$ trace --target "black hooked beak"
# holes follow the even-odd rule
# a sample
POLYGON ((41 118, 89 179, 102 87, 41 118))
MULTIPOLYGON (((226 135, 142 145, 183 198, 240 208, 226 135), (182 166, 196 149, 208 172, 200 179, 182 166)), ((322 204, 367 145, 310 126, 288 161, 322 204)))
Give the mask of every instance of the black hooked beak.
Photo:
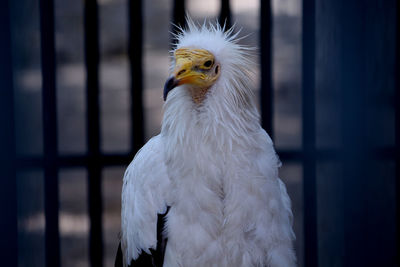
POLYGON ((166 101, 168 93, 177 86, 178 86, 178 80, 174 77, 170 77, 166 82, 164 86, 163 97, 164 101, 166 101))

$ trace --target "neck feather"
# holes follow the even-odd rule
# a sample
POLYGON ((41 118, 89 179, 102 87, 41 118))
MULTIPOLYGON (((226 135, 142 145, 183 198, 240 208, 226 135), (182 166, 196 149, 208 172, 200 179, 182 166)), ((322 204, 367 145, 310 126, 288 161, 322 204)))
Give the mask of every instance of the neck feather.
POLYGON ((175 144, 191 145, 197 143, 213 141, 219 146, 225 146, 232 147, 232 143, 236 140, 241 140, 243 145, 249 145, 250 140, 249 136, 260 129, 259 118, 259 114, 250 95, 245 92, 231 92, 238 89, 232 85, 221 83, 217 83, 208 90, 200 104, 192 100, 192 95, 189 88, 182 86, 175 88, 170 94, 164 106, 164 114, 161 134, 172 138, 175 144), (231 87, 223 87, 223 85, 231 87))

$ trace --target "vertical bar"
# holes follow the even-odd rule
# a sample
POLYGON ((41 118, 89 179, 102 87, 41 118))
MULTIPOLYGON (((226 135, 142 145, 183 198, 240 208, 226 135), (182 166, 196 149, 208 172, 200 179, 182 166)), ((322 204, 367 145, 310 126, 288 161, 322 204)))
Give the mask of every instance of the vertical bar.
POLYGON ((142 102, 143 81, 142 67, 143 35, 143 27, 142 4, 142 0, 129 0, 129 57, 130 67, 131 89, 131 149, 134 155, 143 145, 144 139, 143 100, 142 102))
POLYGON ((172 47, 176 44, 177 40, 177 39, 174 38, 174 35, 179 33, 179 28, 177 27, 184 28, 186 27, 185 10, 185 0, 174 0, 173 5, 172 22, 171 33, 170 37, 171 41, 171 47, 172 47))
POLYGON ((302 114, 303 126, 302 124, 303 134, 302 138, 304 155, 303 166, 304 225, 305 249, 305 266, 310 267, 318 266, 317 225, 316 187, 316 161, 315 141, 316 137, 315 132, 315 53, 315 0, 303 0, 303 16, 302 27, 303 31, 302 48, 302 114))
POLYGON ((54 17, 54 5, 53 0, 40 0, 40 17, 41 51, 42 79, 43 86, 42 97, 42 101, 44 150, 44 168, 45 190, 45 221, 46 225, 45 234, 46 260, 46 266, 55 267, 60 265, 59 225, 58 216, 59 205, 58 190, 57 147, 56 100, 56 81, 55 48, 54 17))
MULTIPOLYGON (((185 0, 174 0, 173 7, 172 21, 173 23, 172 29, 172 33, 177 33, 178 31, 178 29, 174 26, 179 26, 183 28, 184 28, 186 24, 185 15, 185 0)), ((177 40, 173 40, 173 44, 175 41, 177 40)))
POLYGON ((2 237, 0 240, 0 257, 4 266, 14 267, 18 266, 18 253, 17 240, 18 236, 17 221, 17 189, 15 167, 15 146, 14 115, 13 80, 12 70, 10 16, 10 9, 8 0, 0 1, 0 39, 2 40, 0 43, 0 80, 2 83, 2 88, 0 91, 0 125, 4 126, 0 132, 0 172, 2 176, 0 180, 0 210, 2 210, 2 217, 0 221, 0 234, 2 237))
MULTIPOLYGON (((228 0, 221 0, 221 5, 219 17, 219 23, 221 26, 225 25, 225 29, 227 30, 227 29, 231 28, 232 24, 231 23, 231 16, 230 1, 228 0)), ((263 2, 262 0, 261 2, 263 2)), ((269 2, 268 0, 267 2, 269 2)))
POLYGON ((267 131, 269 135, 273 138, 273 97, 272 74, 272 34, 273 26, 272 28, 271 7, 271 0, 260 0, 260 48, 261 80, 260 96, 261 118, 261 123, 263 128, 267 131))
POLYGON ((397 234, 396 238, 397 248, 397 266, 400 266, 400 1, 396 1, 396 58, 395 82, 395 123, 396 153, 396 214, 396 226, 397 234))
POLYGON ((102 255, 103 257, 102 234, 102 214, 101 179, 100 152, 100 127, 99 94, 99 76, 98 72, 99 64, 99 43, 98 20, 98 6, 96 0, 86 0, 84 6, 85 51, 85 59, 87 78, 86 76, 87 104, 87 132, 88 154, 88 189, 90 225, 90 231, 89 250, 91 266, 95 267, 99 267, 103 266, 102 255))
MULTIPOLYGON (((340 24, 341 28, 340 43, 340 72, 339 77, 341 77, 342 115, 343 165, 343 173, 344 217, 344 266, 378 266, 373 261, 375 251, 370 249, 370 244, 377 245, 372 241, 376 240, 375 234, 366 235, 371 229, 369 223, 371 222, 368 202, 372 191, 370 187, 373 183, 369 172, 373 170, 369 162, 367 134, 366 124, 369 114, 367 108, 367 93, 371 92, 371 86, 367 80, 368 70, 367 49, 365 32, 368 27, 366 19, 369 7, 374 6, 362 0, 348 1, 337 1, 340 8, 340 24)), ((378 23, 376 27, 381 27, 378 23)), ((376 29, 371 29, 372 33, 376 29)))
POLYGON ((173 11, 173 24, 177 25, 178 26, 184 27, 186 22, 185 17, 185 0, 174 0, 173 11))

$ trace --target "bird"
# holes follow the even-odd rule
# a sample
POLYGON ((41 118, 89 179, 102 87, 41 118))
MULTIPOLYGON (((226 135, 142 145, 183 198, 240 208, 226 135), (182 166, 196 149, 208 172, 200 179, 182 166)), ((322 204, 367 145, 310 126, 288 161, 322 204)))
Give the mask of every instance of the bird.
POLYGON ((149 140, 137 153, 124 174, 121 201, 121 238, 114 266, 183 266, 248 267, 252 266, 281 267, 297 266, 293 243, 295 236, 292 227, 293 217, 290 200, 285 185, 279 177, 280 161, 270 137, 260 125, 260 116, 256 107, 252 91, 254 62, 254 48, 240 44, 239 31, 211 22, 199 24, 187 17, 186 28, 179 27, 179 31, 175 36, 176 42, 171 52, 170 76, 165 83, 163 94, 164 101, 164 112, 160 133, 149 140))

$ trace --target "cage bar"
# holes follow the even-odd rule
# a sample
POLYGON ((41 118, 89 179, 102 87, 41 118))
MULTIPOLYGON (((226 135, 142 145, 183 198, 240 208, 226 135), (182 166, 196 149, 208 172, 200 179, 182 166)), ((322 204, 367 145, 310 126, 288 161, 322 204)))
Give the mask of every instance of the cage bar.
MULTIPOLYGON (((172 27, 171 32, 175 34, 179 32, 177 28, 178 27, 182 27, 183 29, 186 25, 185 12, 185 0, 174 0, 173 5, 172 23, 173 23, 172 27)), ((176 41, 172 36, 172 43, 175 43, 176 41)))
POLYGON ((315 106, 315 14, 315 0, 303 0, 303 16, 302 27, 303 31, 302 48, 302 124, 303 160, 303 176, 304 218, 304 257, 305 261, 304 265, 310 267, 314 267, 318 266, 317 219, 316 192, 316 147, 315 149, 316 135, 315 106))
POLYGON ((260 94, 261 123, 263 127, 271 137, 273 139, 274 134, 273 129, 273 97, 272 74, 272 34, 273 26, 272 28, 271 7, 271 0, 265 1, 260 1, 260 34, 259 38, 260 42, 261 85, 260 94))
POLYGON ((85 0, 84 5, 85 55, 86 76, 87 104, 87 130, 88 160, 87 164, 88 172, 88 190, 89 210, 90 222, 89 253, 91 266, 95 267, 99 267, 103 266, 102 225, 102 214, 101 179, 101 166, 99 161, 100 155, 100 122, 99 99, 99 75, 98 71, 99 65, 99 40, 98 17, 98 5, 96 0, 85 0))
POLYGON ((2 211, 2 217, 0 221, 0 234, 2 237, 0 240, 0 255, 4 266, 18 266, 18 231, 17 227, 18 223, 17 218, 17 186, 15 164, 15 140, 14 117, 13 80, 11 39, 10 20, 10 9, 8 1, 0 1, 0 39, 2 40, 0 43, 0 80, 2 83, 2 87, 0 91, 0 124, 4 126, 0 132, 0 172, 2 176, 0 180, 0 186, 1 190, 0 199, 0 208, 2 211))
POLYGON ((129 52, 130 73, 131 97, 131 105, 130 109, 131 115, 131 152, 133 155, 144 145, 144 131, 143 98, 143 75, 142 71, 143 67, 143 27, 142 0, 129 0, 129 52))
MULTIPOLYGON (((228 0, 221 0, 221 6, 219 16, 219 23, 221 26, 225 25, 225 29, 227 30, 227 29, 231 28, 232 24, 231 22, 232 18, 231 14, 230 1, 228 0)), ((261 2, 263 2, 262 0, 261 2)))
POLYGON ((396 7, 396 50, 395 83, 395 142, 396 150, 395 154, 396 174, 396 226, 397 232, 396 241, 397 249, 396 247, 397 255, 397 265, 400 266, 400 2, 397 0, 396 7))
POLYGON ((373 264, 373 257, 369 246, 370 236, 374 239, 374 232, 368 235, 370 228, 368 217, 368 194, 374 191, 370 189, 374 183, 369 173, 372 169, 369 157, 366 150, 369 146, 366 133, 367 117, 367 92, 370 88, 365 78, 367 74, 367 50, 364 39, 364 32, 368 25, 365 20, 367 11, 370 5, 361 0, 351 1, 337 1, 338 6, 346 4, 346 8, 341 13, 340 60, 339 64, 341 80, 340 86, 342 110, 341 114, 342 126, 343 154, 343 168, 342 183, 346 185, 343 188, 343 220, 345 242, 343 246, 344 266, 375 266, 381 264, 373 264))
POLYGON ((43 125, 44 155, 45 202, 45 230, 46 266, 60 266, 59 224, 58 217, 59 206, 58 203, 58 170, 56 164, 56 159, 58 154, 57 149, 57 141, 56 88, 55 44, 54 21, 54 5, 53 0, 40 0, 40 20, 41 52, 42 76, 42 103, 43 125))

